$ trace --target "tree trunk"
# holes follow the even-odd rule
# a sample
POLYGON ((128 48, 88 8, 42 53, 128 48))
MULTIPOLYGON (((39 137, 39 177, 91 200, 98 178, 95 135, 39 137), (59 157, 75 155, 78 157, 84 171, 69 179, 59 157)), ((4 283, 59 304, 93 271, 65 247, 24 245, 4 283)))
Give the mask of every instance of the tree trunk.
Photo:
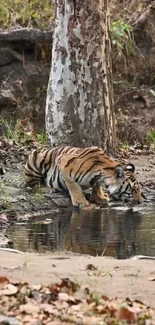
POLYGON ((114 153, 116 147, 115 124, 113 105, 112 75, 110 54, 111 50, 109 36, 109 13, 108 0, 56 0, 56 19, 53 37, 52 62, 47 94, 46 109, 46 128, 50 139, 51 145, 64 145, 85 146, 98 145, 111 152, 114 153))

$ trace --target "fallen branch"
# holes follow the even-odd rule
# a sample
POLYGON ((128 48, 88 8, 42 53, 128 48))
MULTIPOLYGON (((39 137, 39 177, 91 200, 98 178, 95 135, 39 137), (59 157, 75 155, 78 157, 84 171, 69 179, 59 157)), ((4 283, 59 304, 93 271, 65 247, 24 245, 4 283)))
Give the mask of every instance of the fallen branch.
POLYGON ((0 248, 0 251, 5 251, 14 253, 23 254, 24 252, 14 249, 8 248, 0 248))
POLYGON ((137 255, 133 257, 130 259, 135 260, 142 259, 151 260, 155 260, 155 257, 151 256, 137 255))

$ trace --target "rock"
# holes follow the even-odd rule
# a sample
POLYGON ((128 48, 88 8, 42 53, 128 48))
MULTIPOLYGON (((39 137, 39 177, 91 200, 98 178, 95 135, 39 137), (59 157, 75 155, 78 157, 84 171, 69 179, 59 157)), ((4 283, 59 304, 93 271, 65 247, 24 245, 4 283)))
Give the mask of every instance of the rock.
POLYGON ((5 89, 1 88, 0 95, 0 106, 10 106, 8 105, 12 106, 15 106, 16 104, 16 100, 13 93, 13 89, 10 86, 10 84, 7 89, 5 89))
POLYGON ((0 247, 3 248, 7 248, 12 247, 13 242, 11 241, 13 240, 9 239, 7 235, 0 234, 0 247))

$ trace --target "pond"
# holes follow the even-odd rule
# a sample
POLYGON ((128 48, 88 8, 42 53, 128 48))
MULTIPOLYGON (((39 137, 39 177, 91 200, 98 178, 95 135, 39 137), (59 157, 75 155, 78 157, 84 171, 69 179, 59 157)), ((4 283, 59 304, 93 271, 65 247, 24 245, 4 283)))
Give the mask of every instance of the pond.
POLYGON ((49 214, 43 217, 38 217, 28 222, 18 223, 16 225, 9 228, 6 233, 13 241, 13 248, 25 251, 45 252, 49 251, 53 252, 68 251, 96 256, 112 256, 119 259, 125 259, 135 255, 144 255, 155 256, 155 205, 151 204, 146 207, 140 205, 130 210, 125 207, 113 206, 113 207, 89 211, 85 210, 81 211, 75 210, 69 210, 58 215, 49 214))

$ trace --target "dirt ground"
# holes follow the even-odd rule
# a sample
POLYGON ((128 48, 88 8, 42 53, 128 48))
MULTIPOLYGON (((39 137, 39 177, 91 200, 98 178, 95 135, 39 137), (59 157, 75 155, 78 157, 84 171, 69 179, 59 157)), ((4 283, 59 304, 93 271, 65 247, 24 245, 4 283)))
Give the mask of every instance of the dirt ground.
POLYGON ((149 181, 151 181, 152 184, 152 186, 155 181, 155 154, 149 154, 151 155, 145 154, 147 155, 131 155, 131 156, 129 160, 130 161, 134 164, 135 164, 137 177, 140 182, 144 184, 149 181))
POLYGON ((155 260, 116 260, 111 258, 84 256, 70 253, 54 254, 50 254, 46 255, 30 253, 17 254, 13 253, 0 251, 0 276, 4 275, 14 282, 20 281, 21 282, 27 282, 31 284, 49 284, 55 282, 60 282, 60 278, 69 278, 75 282, 85 285, 95 292, 113 298, 117 297, 123 299, 129 297, 133 300, 140 300, 147 305, 155 308, 155 282, 151 282, 155 279, 155 260), (98 269, 96 270, 87 270, 89 264, 91 264, 98 269))

